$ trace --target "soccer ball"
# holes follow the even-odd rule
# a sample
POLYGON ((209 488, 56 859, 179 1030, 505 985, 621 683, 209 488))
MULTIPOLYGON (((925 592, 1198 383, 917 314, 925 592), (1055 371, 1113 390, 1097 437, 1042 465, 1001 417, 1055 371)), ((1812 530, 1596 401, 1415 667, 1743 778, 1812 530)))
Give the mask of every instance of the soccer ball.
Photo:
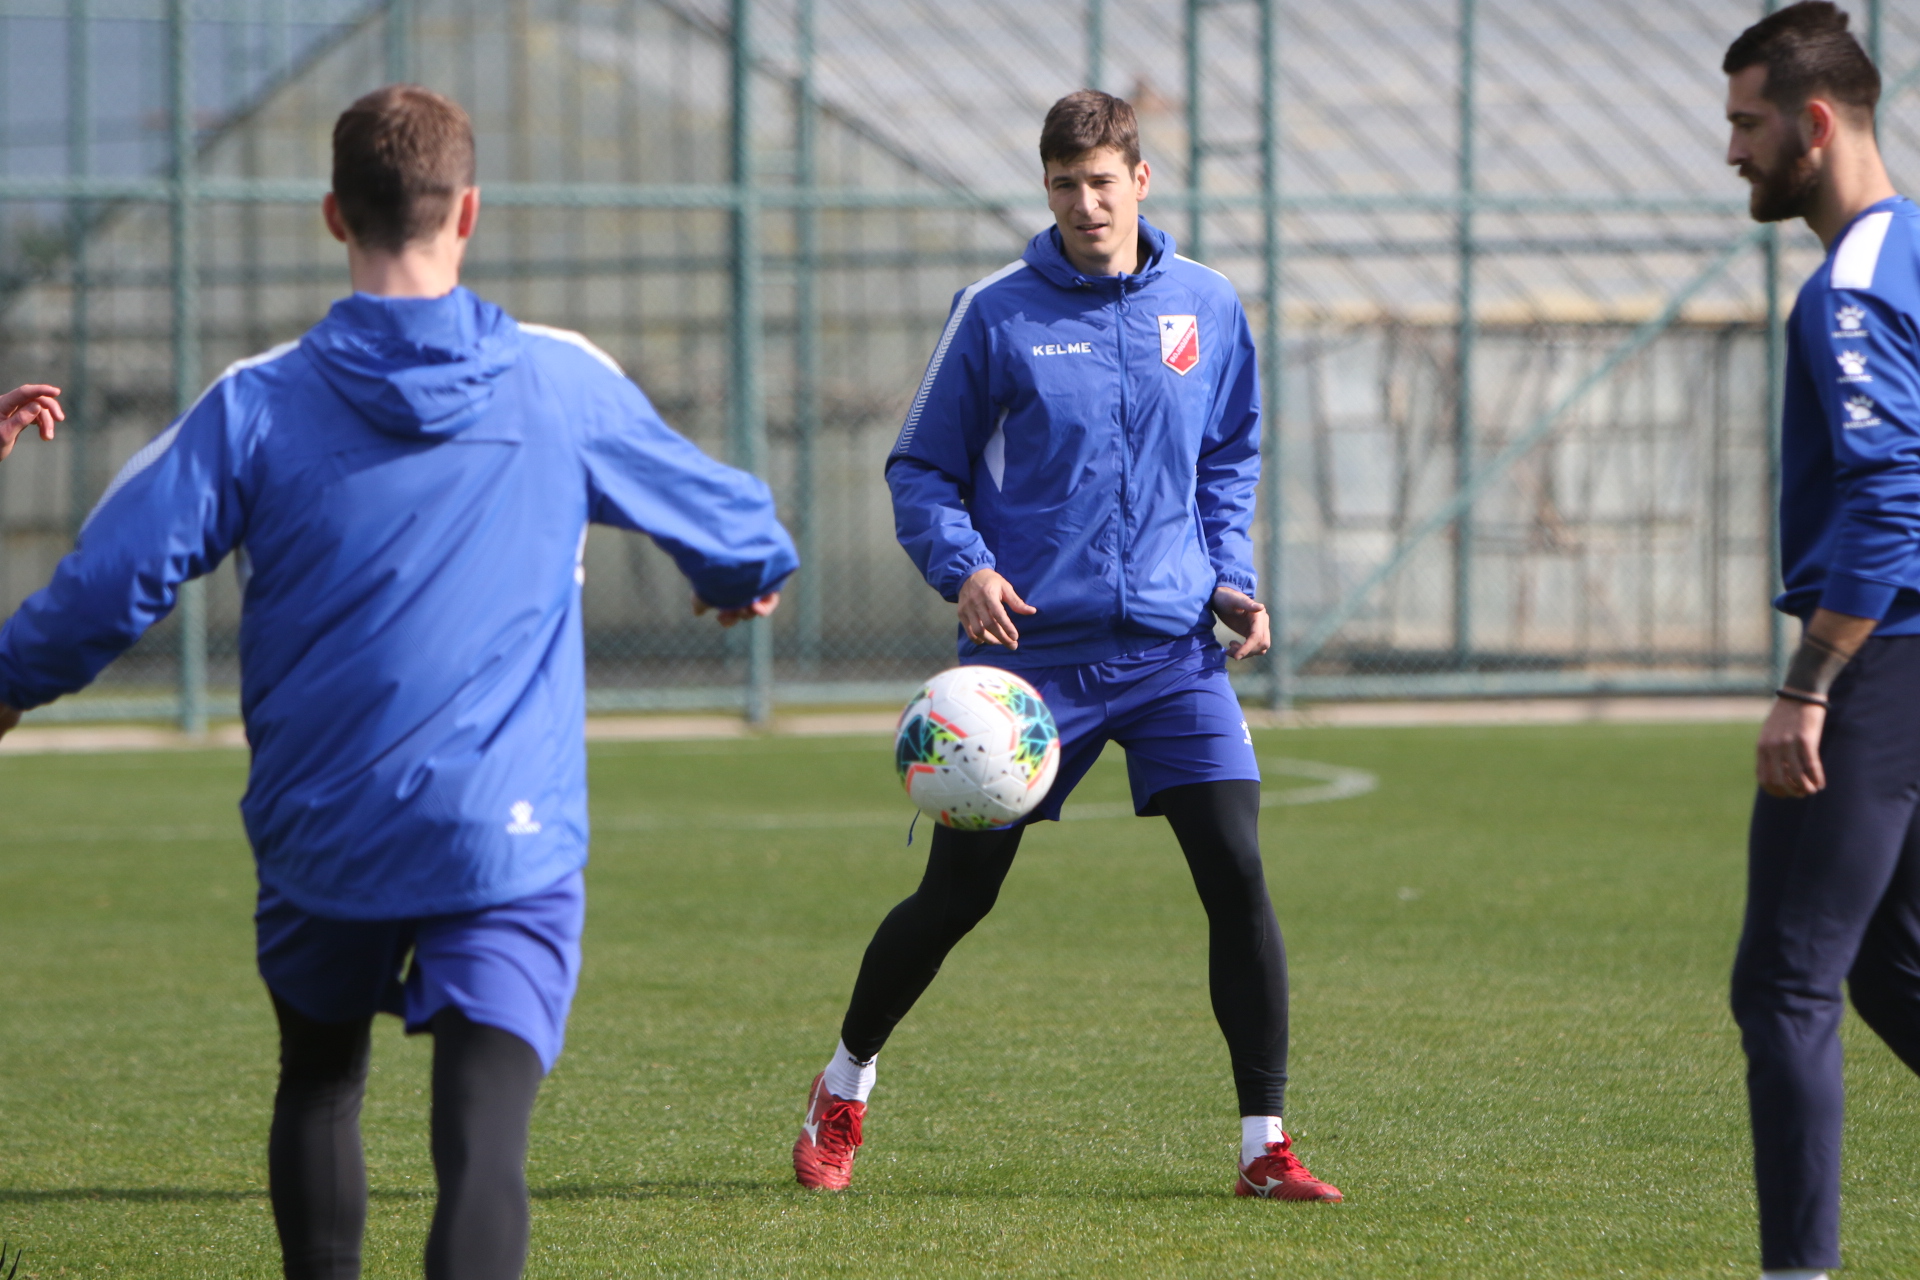
POLYGON ((902 784, 917 807, 943 825, 962 830, 986 830, 1007 826, 1031 812, 1047 794, 1059 768, 1060 744, 1054 718, 1036 690, 1022 678, 990 666, 971 665, 946 670, 928 681, 902 711, 896 732, 895 761, 902 784))

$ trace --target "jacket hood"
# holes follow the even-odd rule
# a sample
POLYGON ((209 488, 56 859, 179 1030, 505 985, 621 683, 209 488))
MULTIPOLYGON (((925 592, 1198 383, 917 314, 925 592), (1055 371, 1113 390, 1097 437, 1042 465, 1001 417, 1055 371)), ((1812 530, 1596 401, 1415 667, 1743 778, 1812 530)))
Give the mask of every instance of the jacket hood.
POLYGON ((523 344, 517 323, 502 310, 459 287, 441 298, 389 298, 357 293, 335 302, 325 319, 305 335, 302 345, 328 384, 379 430, 391 435, 422 439, 447 439, 473 424, 490 404, 501 376, 517 363, 523 344))
MULTIPOLYGON (((1030 239, 1023 256, 1028 265, 1059 287, 1066 288, 1088 287, 1113 277, 1087 277, 1066 257, 1057 226, 1049 226, 1030 239)), ((1123 288, 1137 288, 1158 277, 1175 255, 1175 241, 1171 235, 1155 227, 1143 217, 1139 219, 1140 238, 1145 242, 1148 252, 1146 260, 1140 263, 1133 274, 1123 278, 1123 288)))

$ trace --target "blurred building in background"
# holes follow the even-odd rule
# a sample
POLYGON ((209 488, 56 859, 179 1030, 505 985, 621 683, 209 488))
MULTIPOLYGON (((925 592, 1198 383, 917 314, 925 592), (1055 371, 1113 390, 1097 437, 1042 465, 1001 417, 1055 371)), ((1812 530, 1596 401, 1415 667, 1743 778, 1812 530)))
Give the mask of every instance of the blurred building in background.
MULTIPOLYGON (((1805 228, 1756 229, 1724 156, 1722 51, 1762 7, 1749 1, 1357 0, 1338 6, 1238 0, 592 0, 0 0, 0 44, 37 90, 0 104, 0 381, 52 380, 65 386, 71 419, 56 444, 26 444, 0 471, 0 611, 43 583, 114 471, 229 362, 300 335, 347 288, 344 255, 319 222, 334 117, 360 92, 404 78, 450 93, 475 117, 484 205, 466 282, 522 319, 580 330, 620 361, 679 430, 772 481, 808 561, 775 620, 723 634, 690 616, 686 585, 645 538, 596 529, 587 546, 586 615, 593 706, 633 709, 891 700, 952 656, 953 618, 896 547, 881 466, 958 288, 1013 259, 1047 217, 1034 144, 1047 105, 1089 83, 1133 99, 1154 177, 1145 214, 1238 285, 1265 350, 1268 474, 1257 537, 1286 652, 1240 674, 1249 699, 1764 689, 1782 641, 1768 609, 1778 323, 1820 250, 1805 228)), ((90 692, 42 717, 231 715, 239 594, 225 567, 90 692)), ((1855 0, 1854 17, 1889 82, 1880 131, 1897 182, 1920 179, 1920 10, 1855 0)))

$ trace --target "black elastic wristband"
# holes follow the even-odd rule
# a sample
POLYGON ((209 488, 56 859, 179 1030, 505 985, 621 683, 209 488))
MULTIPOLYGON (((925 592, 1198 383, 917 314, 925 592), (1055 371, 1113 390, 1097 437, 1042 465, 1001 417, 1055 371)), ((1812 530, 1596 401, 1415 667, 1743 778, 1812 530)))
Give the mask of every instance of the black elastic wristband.
POLYGON ((1776 697, 1782 698, 1811 705, 1829 708, 1831 704, 1828 697, 1806 693, 1796 690, 1782 687, 1775 690, 1776 697))
POLYGON ((1782 683, 1786 687, 1824 698, 1850 658, 1810 635, 1805 634, 1789 665, 1782 683))

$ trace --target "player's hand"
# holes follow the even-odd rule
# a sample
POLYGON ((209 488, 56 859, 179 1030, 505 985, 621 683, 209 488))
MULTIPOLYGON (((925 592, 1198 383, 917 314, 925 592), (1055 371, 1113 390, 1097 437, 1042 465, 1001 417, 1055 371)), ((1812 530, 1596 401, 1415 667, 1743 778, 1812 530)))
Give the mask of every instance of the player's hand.
POLYGON ((0 702, 0 737, 4 737, 6 733, 10 731, 18 725, 22 716, 22 711, 0 702))
POLYGON ((1266 653, 1271 648, 1270 619, 1264 605, 1233 588, 1222 586, 1215 589, 1209 604, 1216 617, 1232 631, 1244 639, 1225 650, 1228 658, 1243 659, 1266 653))
POLYGON ((750 618, 765 617, 773 613, 779 604, 780 591, 773 591, 759 598, 747 605, 729 608, 716 608, 695 595, 693 599, 693 612, 695 616, 703 616, 710 611, 715 613, 719 625, 724 629, 750 618))
POLYGON ((976 644, 1000 644, 1013 650, 1018 648, 1019 633, 1009 613, 1032 615, 1039 611, 1021 599, 1010 582, 990 567, 979 569, 963 583, 958 596, 958 615, 960 623, 971 641, 976 644))
POLYGON ((1777 698, 1762 728, 1757 747, 1756 771, 1759 784, 1768 795, 1784 798, 1805 798, 1823 789, 1826 784, 1819 750, 1827 708, 1783 698, 1777 698))
POLYGON ((37 384, 27 384, 0 396, 0 460, 11 454, 18 437, 30 426, 37 425, 41 439, 49 441, 54 440, 56 424, 64 419, 64 412, 57 399, 61 393, 59 387, 37 384))

